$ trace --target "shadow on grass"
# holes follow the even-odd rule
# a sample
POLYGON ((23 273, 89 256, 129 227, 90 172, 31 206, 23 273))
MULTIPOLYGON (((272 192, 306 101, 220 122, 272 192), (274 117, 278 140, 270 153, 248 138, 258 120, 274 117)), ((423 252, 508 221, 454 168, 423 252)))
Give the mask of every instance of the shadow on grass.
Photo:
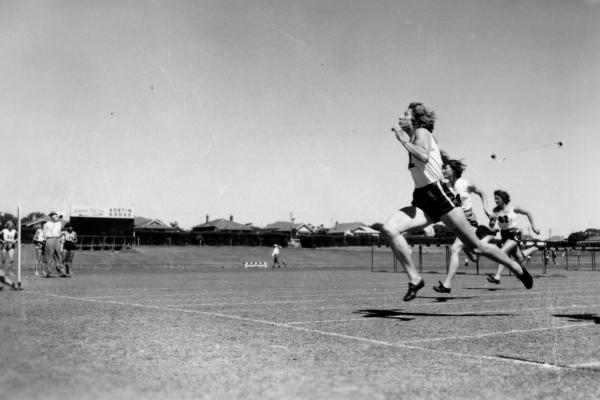
POLYGON ((574 322, 581 321, 592 321, 596 324, 600 324, 600 316, 594 314, 586 313, 584 314, 553 314, 553 316, 560 318, 570 318, 570 321, 574 322))
POLYGON ((514 314, 500 313, 433 313, 411 312, 404 312, 400 309, 392 310, 388 310, 384 309, 380 310, 374 309, 366 309, 354 311, 355 314, 361 314, 366 318, 372 318, 395 319, 405 321, 410 321, 416 319, 413 317, 482 317, 505 316, 511 316, 514 314))
POLYGON ((436 302, 442 303, 447 302, 451 300, 461 300, 474 299, 478 297, 476 296, 461 296, 441 297, 430 297, 420 296, 423 298, 431 298, 436 302))
POLYGON ((541 274, 536 274, 532 276, 537 279, 538 278, 567 278, 567 276, 566 275, 558 274, 545 274, 547 275, 541 274))
POLYGON ((499 287, 466 287, 461 289, 470 290, 475 290, 492 291, 497 291, 506 290, 505 288, 499 287))
POLYGON ((439 303, 447 302, 453 300, 461 300, 474 299, 479 297, 477 296, 449 296, 445 297, 435 296, 418 296, 418 298, 431 299, 435 302, 441 302, 439 303))

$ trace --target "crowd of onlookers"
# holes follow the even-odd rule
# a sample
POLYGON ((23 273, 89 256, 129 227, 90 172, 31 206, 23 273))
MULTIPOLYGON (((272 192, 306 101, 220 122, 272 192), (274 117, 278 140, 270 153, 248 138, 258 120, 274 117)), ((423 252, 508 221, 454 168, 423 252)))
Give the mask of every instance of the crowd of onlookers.
MULTIPOLYGON (((52 265, 60 278, 70 278, 72 274, 72 264, 78 236, 69 222, 64 225, 61 221, 62 216, 52 210, 49 214, 50 221, 43 221, 37 226, 33 238, 33 242, 36 257, 34 275, 40 277, 48 278, 52 276, 52 265)), ((17 286, 10 277, 14 272, 14 255, 18 239, 18 234, 13 222, 9 220, 0 232, 1 265, 0 272, 0 282, 14 290, 18 290, 17 286)))

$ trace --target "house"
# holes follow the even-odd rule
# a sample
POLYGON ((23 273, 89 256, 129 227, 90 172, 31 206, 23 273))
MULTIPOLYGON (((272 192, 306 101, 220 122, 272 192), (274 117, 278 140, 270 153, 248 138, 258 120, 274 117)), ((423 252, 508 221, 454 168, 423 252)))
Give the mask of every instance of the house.
POLYGON ((326 233, 334 235, 357 236, 364 235, 375 236, 379 236, 380 232, 371 228, 368 226, 360 222, 342 223, 335 222, 337 223, 326 233))
POLYGON ((137 233, 141 232, 150 233, 173 233, 181 231, 181 228, 173 227, 165 223, 158 219, 152 219, 141 217, 134 217, 134 231, 137 233))
POLYGON ((185 243, 186 239, 181 236, 182 230, 178 227, 171 226, 158 219, 152 219, 141 217, 134 217, 134 233, 138 245, 142 244, 147 245, 168 245, 185 243))
POLYGON ((591 234, 586 240, 580 241, 577 242, 577 245, 587 247, 600 247, 600 234, 591 234))
POLYGON ((302 234, 311 234, 314 232, 314 228, 308 224, 287 222, 285 221, 279 221, 268 225, 262 229, 263 232, 267 231, 278 232, 285 232, 287 233, 292 232, 292 235, 295 236, 302 234))
POLYGON ((229 220, 225 219, 218 219, 210 221, 207 214, 206 219, 204 224, 197 225, 191 228, 191 231, 196 233, 211 232, 253 232, 252 224, 244 224, 238 223, 233 221, 233 215, 229 216, 229 220))

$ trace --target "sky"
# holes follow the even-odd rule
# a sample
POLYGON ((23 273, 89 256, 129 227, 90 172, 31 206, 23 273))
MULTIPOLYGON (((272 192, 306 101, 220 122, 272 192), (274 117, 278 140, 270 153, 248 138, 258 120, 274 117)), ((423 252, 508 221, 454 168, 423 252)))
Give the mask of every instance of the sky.
POLYGON ((330 225, 338 222, 380 223, 411 201, 414 185, 407 167, 408 155, 389 130, 411 101, 423 101, 439 114, 434 133, 442 148, 468 165, 464 176, 491 196, 495 188, 510 192, 513 204, 531 211, 544 237, 600 227, 598 162, 600 115, 600 0, 489 0, 319 1, 315 0, 119 1, 0 1, 0 127, 4 168, 0 208, 11 213, 19 204, 24 212, 58 210, 68 212, 71 206, 134 207, 135 215, 177 223, 185 229, 204 222, 206 215, 262 226, 294 217, 296 222, 330 225))

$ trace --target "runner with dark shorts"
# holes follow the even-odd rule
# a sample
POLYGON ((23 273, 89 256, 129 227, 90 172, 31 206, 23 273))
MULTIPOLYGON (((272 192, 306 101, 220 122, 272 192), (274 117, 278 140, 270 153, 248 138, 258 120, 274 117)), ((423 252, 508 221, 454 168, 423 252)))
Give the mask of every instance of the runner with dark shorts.
MULTIPOLYGON (((517 214, 521 214, 527 216, 531 225, 532 230, 537 234, 541 233, 536 227, 532 214, 523 208, 510 206, 510 195, 505 191, 497 189, 494 193, 494 199, 496 206, 493 210, 493 214, 490 220, 490 227, 492 228, 497 224, 500 230, 502 251, 513 258, 521 265, 525 259, 526 255, 520 248, 521 244, 521 231, 518 225, 518 219, 517 214)), ((499 264, 495 275, 489 274, 487 278, 488 283, 500 284, 503 266, 499 264)))
POLYGON ((461 209, 454 206, 452 199, 452 193, 443 181, 442 168, 442 160, 439 145, 432 134, 437 114, 421 103, 411 103, 399 120, 399 124, 391 129, 397 138, 409 154, 409 167, 415 184, 412 205, 399 210, 384 223, 383 230, 396 257, 404 268, 409 278, 408 290, 403 299, 407 301, 414 299, 418 291, 424 287, 424 282, 417 270, 412 259, 412 252, 402 233, 415 229, 420 229, 439 221, 454 229, 462 242, 475 253, 483 255, 510 268, 529 290, 534 283, 528 272, 496 247, 479 241, 461 209))

